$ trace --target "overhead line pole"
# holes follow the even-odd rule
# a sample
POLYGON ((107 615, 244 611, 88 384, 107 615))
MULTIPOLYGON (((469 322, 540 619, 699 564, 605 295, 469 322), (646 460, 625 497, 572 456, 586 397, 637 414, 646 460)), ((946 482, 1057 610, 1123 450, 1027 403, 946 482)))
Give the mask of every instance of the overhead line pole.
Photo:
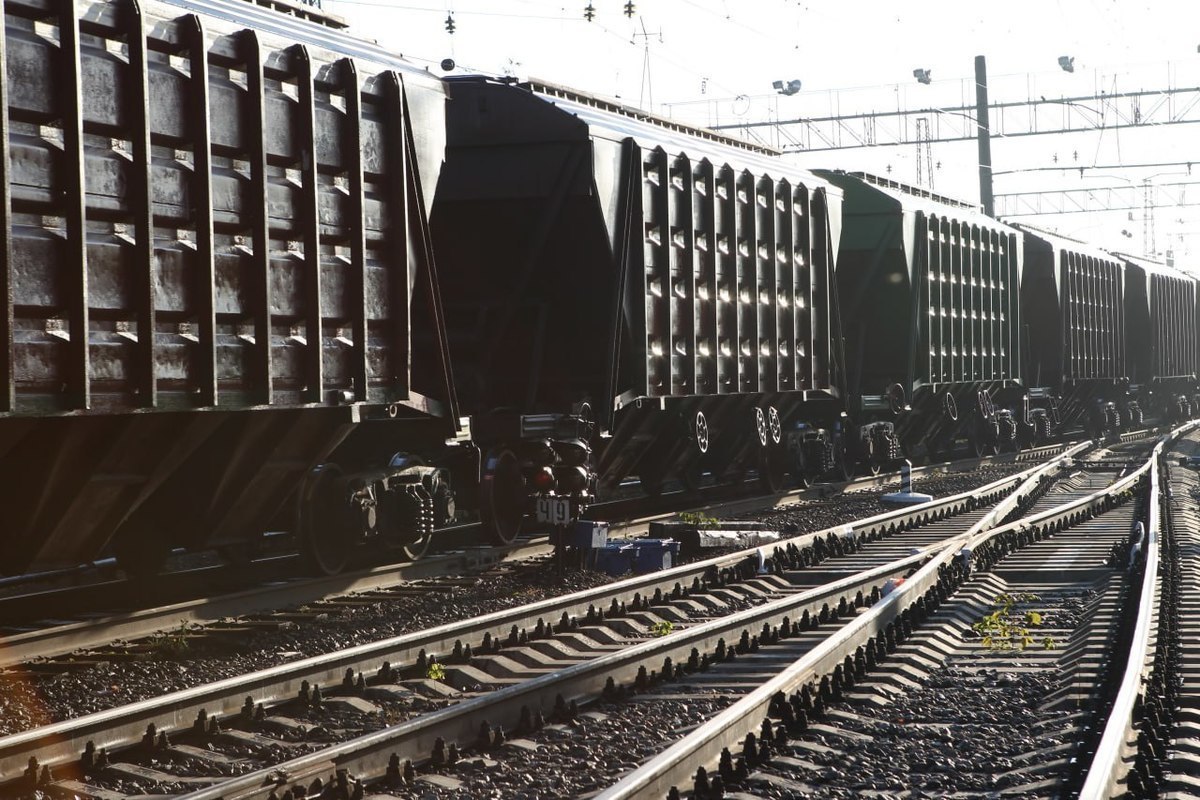
POLYGON ((990 216, 994 215, 993 179, 992 173, 986 64, 985 57, 981 55, 975 57, 975 71, 977 102, 976 114, 979 163, 980 199, 983 212, 990 216))

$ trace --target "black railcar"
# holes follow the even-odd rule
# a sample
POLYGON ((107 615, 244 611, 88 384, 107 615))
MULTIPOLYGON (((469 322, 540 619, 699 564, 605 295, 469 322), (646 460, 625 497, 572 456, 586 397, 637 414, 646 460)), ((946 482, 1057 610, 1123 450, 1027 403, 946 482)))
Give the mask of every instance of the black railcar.
MULTIPOLYGON (((456 416, 446 368, 437 348, 413 352, 409 308, 436 301, 428 244, 427 205, 443 151, 443 85, 378 48, 347 36, 318 12, 297 6, 295 18, 239 1, 75 3, 71 0, 13 0, 5 3, 0 92, 0 284, 6 336, 0 348, 1 569, 10 573, 83 563, 111 550, 134 572, 155 569, 171 545, 237 545, 291 516, 295 487, 370 417, 393 416, 440 442, 454 436, 456 416)), ((325 467, 309 497, 353 494, 353 476, 325 467)), ((387 473, 398 482, 436 483, 438 477, 404 462, 387 473)), ((411 544, 423 531, 411 512, 393 537, 411 544)), ((374 511, 360 495, 357 511, 374 511)))
MULTIPOLYGON (((1014 410, 1022 404, 1019 288, 1021 277, 1021 233, 976 211, 973 207, 874 176, 819 171, 844 191, 842 236, 837 269, 842 326, 850 372, 851 414, 892 421, 904 451, 910 455, 941 455, 963 439, 976 453, 1017 444, 1022 419, 1014 410)), ((892 453, 878 448, 872 455, 880 459, 892 453)), ((879 433, 873 438, 881 445, 891 444, 879 433)))
POLYGON ((482 507, 518 511, 510 495, 522 484, 581 500, 591 497, 591 479, 606 488, 633 474, 653 493, 670 477, 694 483, 703 471, 726 477, 757 468, 768 485, 777 487, 788 469, 808 477, 841 464, 840 401, 844 375, 831 302, 841 194, 815 176, 787 166, 774 153, 555 87, 471 78, 449 80, 448 148, 431 221, 445 294, 445 311, 457 386, 475 438, 487 452, 482 507), (586 463, 572 441, 592 451, 586 463), (510 486, 508 500, 495 493, 498 486, 510 486))
POLYGON ((1197 286, 1196 279, 1162 263, 1122 254, 1126 279, 1125 324, 1131 394, 1137 397, 1142 408, 1166 421, 1184 420, 1200 409, 1200 399, 1196 395, 1196 378, 1198 369, 1197 330, 1197 286))
POLYGON ((1021 293, 1026 379, 1030 397, 1029 419, 1036 441, 1044 441, 1054 432, 1082 427, 1095 436, 1142 424, 1143 410, 1137 397, 1129 393, 1130 371, 1127 358, 1125 262, 1119 257, 1089 245, 1022 225, 1017 226, 1024 234, 1024 268, 1021 293))

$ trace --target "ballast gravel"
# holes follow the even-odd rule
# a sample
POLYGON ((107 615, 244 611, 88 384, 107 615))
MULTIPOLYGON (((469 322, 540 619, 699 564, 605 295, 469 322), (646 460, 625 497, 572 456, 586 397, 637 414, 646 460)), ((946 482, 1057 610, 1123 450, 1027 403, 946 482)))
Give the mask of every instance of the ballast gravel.
MULTIPOLYGON (((369 604, 349 606, 289 628, 255 633, 252 647, 234 637, 193 639, 185 629, 160 637, 151 652, 139 658, 81 660, 78 666, 67 672, 45 672, 16 669, 0 673, 0 737, 6 735, 324 653, 424 629, 601 585, 615 579, 589 570, 559 574, 542 564, 517 568, 506 574, 483 574, 472 583, 455 585, 452 592, 402 596, 369 604)), ((792 533, 812 532, 885 511, 879 497, 898 488, 898 484, 880 489, 858 492, 786 506, 754 518, 792 533)), ((1028 468, 1030 464, 1006 464, 923 479, 916 489, 939 497, 965 491, 1028 468)))

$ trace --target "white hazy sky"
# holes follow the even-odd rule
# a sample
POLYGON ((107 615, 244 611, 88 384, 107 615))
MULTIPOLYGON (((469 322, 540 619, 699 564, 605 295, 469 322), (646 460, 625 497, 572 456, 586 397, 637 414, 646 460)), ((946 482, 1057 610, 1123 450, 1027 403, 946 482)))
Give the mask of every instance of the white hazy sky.
MULTIPOLYGON (((324 8, 349 20, 354 30, 435 69, 448 56, 464 71, 536 77, 623 100, 630 104, 701 125, 876 110, 973 104, 975 55, 986 55, 992 102, 1200 85, 1200 3, 1099 0, 1012 0, 1008 2, 859 0, 636 0, 632 19, 623 14, 624 0, 591 0, 596 16, 590 24, 582 17, 589 0, 503 0, 324 0, 324 8), (771 82, 799 78, 804 89, 792 98, 774 95, 771 82), (932 70, 933 85, 919 86, 911 76, 917 66, 932 70), (1062 54, 1075 57, 1075 73, 1063 73, 1055 63, 1062 54), (457 32, 448 35, 443 24, 452 13, 457 32)), ((1095 130, 1069 136, 1023 138, 993 143, 997 193, 1060 188, 1130 187, 1120 199, 1141 198, 1143 178, 1154 184, 1188 183, 1187 167, 1103 170, 1092 166, 1197 160, 1196 181, 1200 179, 1200 138, 1189 124, 1144 130, 1095 130)), ((1028 217, 1023 220, 1116 249, 1141 253, 1150 227, 1141 211, 1028 217)), ((1200 213, 1176 202, 1200 196, 1200 185, 1157 189, 1152 249, 1200 259, 1200 213)), ((801 165, 864 169, 915 184, 918 149, 910 147, 860 149, 795 156, 801 165)), ((934 190, 977 202, 977 156, 974 144, 933 144, 934 190)))

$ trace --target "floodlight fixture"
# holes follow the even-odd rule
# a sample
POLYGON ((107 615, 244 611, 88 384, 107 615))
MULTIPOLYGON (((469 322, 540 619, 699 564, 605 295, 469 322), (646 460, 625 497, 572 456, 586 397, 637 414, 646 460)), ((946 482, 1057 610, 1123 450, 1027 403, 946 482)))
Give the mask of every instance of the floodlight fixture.
POLYGON ((796 94, 801 90, 801 81, 796 79, 786 81, 778 80, 773 81, 772 86, 778 93, 788 97, 796 94))

